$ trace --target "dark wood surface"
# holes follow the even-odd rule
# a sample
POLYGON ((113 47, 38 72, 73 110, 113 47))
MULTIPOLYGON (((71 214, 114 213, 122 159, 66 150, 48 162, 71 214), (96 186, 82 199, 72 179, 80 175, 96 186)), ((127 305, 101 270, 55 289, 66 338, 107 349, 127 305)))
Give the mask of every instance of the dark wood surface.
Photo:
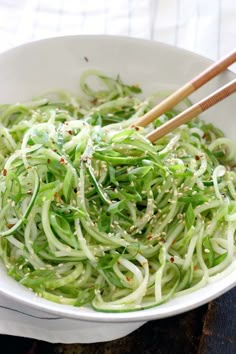
POLYGON ((41 341, 10 336, 0 335, 0 354, 97 354, 177 354, 236 354, 236 287, 234 289, 217 299, 204 306, 181 315, 166 319, 153 321, 146 324, 142 327, 131 334, 121 339, 110 342, 91 344, 52 344, 41 341))

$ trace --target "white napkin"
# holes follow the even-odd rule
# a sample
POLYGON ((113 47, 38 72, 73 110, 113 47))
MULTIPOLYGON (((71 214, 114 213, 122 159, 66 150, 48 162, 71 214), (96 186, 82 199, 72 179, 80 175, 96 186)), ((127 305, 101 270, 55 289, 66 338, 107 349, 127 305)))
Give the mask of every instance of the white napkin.
POLYGON ((0 52, 18 44, 38 39, 60 35, 75 34, 106 34, 125 35, 161 41, 199 53, 212 59, 216 59, 233 49, 236 43, 236 27, 235 23, 236 13, 236 5, 235 0, 183 0, 99 0, 61 0, 57 1, 39 0, 0 0, 0 52))
MULTIPOLYGON (((236 12, 235 0, 141 0, 137 1, 133 0, 62 0, 58 1, 38 0, 0 0, 0 52, 19 44, 38 39, 60 35, 73 34, 108 34, 125 35, 161 41, 199 53, 212 59, 216 59, 233 49, 236 43, 236 28, 235 24, 236 12)), ((66 319, 35 310, 11 300, 0 295, 0 333, 36 338, 52 342, 71 343, 75 342, 86 343, 110 340, 129 333, 142 325, 144 323, 128 323, 108 325, 108 324, 83 322, 74 320, 66 319)), ((236 64, 231 68, 236 71, 236 64)))

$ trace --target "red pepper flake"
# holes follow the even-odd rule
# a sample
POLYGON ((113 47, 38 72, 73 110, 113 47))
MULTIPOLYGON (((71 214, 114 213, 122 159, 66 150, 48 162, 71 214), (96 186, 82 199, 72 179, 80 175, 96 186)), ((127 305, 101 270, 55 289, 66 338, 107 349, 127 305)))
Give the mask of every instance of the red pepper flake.
POLYGON ((7 224, 7 228, 10 229, 15 225, 13 224, 7 224))
POLYGON ((198 267, 196 266, 194 266, 194 271, 197 271, 198 269, 198 267))
POLYGON ((48 164, 52 162, 51 161, 50 159, 47 159, 47 162, 48 164))
POLYGON ((152 234, 151 236, 150 234, 147 238, 148 240, 152 240, 153 238, 152 234))
POLYGON ((4 168, 2 172, 3 176, 6 176, 7 174, 7 170, 5 169, 4 168))
POLYGON ((170 259, 170 263, 171 261, 173 264, 174 260, 174 257, 171 257, 170 259))
POLYGON ((131 281, 131 278, 127 276, 126 275, 126 280, 129 281, 131 281))
POLYGON ((69 129, 68 134, 73 135, 73 133, 71 129, 70 131, 69 129))
POLYGON ((197 154, 195 157, 195 160, 200 160, 200 158, 197 154))
POLYGON ((60 161, 61 164, 65 164, 65 159, 63 158, 61 158, 60 161))
POLYGON ((141 130, 140 129, 140 127, 135 125, 131 125, 131 128, 133 128, 137 131, 141 130))
POLYGON ((206 134, 204 133, 202 137, 204 140, 206 138, 206 134))
POLYGON ((98 100, 99 99, 95 98, 89 102, 91 102, 91 104, 96 105, 98 101, 98 100))
POLYGON ((56 191, 54 194, 54 199, 57 203, 61 203, 62 201, 58 193, 56 191))

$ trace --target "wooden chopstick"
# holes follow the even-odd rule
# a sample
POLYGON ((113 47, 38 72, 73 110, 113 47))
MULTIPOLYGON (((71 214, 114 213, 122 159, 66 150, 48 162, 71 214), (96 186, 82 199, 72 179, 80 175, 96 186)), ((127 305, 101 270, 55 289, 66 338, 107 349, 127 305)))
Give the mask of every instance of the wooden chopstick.
POLYGON ((202 86, 220 73, 222 72, 236 61, 236 48, 233 51, 218 61, 214 63, 208 68, 194 78, 176 91, 148 112, 138 120, 131 126, 136 127, 145 127, 154 120, 181 101, 202 86))
POLYGON ((234 80, 227 84, 199 102, 195 104, 169 121, 165 123, 161 126, 152 132, 147 135, 147 138, 152 142, 153 142, 167 134, 182 124, 186 123, 199 114, 205 111, 227 97, 236 92, 236 78, 234 80))

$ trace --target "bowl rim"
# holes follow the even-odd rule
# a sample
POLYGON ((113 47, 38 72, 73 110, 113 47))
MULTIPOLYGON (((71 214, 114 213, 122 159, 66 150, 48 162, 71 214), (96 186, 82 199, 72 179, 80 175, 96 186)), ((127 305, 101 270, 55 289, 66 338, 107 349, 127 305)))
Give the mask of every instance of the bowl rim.
MULTIPOLYGON (((189 311, 190 310, 198 307, 216 298, 236 286, 236 278, 226 276, 224 286, 221 278, 219 281, 216 280, 215 284, 220 284, 217 290, 211 291, 205 296, 201 296, 201 290, 205 288, 202 288, 192 293, 199 294, 199 299, 195 295, 196 300, 192 301, 189 301, 183 305, 178 305, 172 306, 169 310, 164 308, 163 310, 158 306, 151 309, 131 312, 122 312, 118 313, 106 312, 100 312, 93 310, 88 313, 86 308, 76 308, 72 306, 58 304, 35 296, 35 301, 30 300, 19 294, 11 292, 6 289, 0 288, 0 293, 18 302, 40 311, 60 316, 59 318, 68 318, 93 322, 111 322, 115 323, 128 322, 137 322, 165 318, 189 311)), ((108 41, 112 40, 132 44, 144 44, 153 47, 165 48, 170 51, 176 52, 177 51, 192 58, 196 58, 200 61, 207 65, 213 64, 213 60, 189 50, 181 48, 158 41, 134 37, 111 35, 101 35, 97 34, 91 35, 79 35, 75 34, 71 35, 56 36, 32 41, 22 44, 16 46, 0 53, 0 58, 8 54, 12 55, 20 49, 24 49, 43 44, 47 42, 64 41, 72 39, 76 41, 85 40, 93 41, 96 40, 108 41)), ((236 74, 232 71, 228 69, 226 70, 236 77, 236 74)), ((190 296, 190 294, 181 296, 184 299, 190 296)), ((167 303, 171 304, 171 299, 167 303)))
MULTIPOLYGON (((214 63, 214 60, 206 56, 185 48, 179 47, 158 40, 148 39, 138 37, 134 36, 134 37, 122 35, 108 34, 69 34, 67 35, 58 35, 32 40, 19 44, 15 45, 12 47, 7 49, 0 52, 0 56, 4 55, 8 53, 14 52, 15 50, 22 49, 36 45, 46 42, 53 41, 58 41, 70 39, 84 39, 93 40, 98 38, 101 40, 108 40, 112 39, 116 41, 127 41, 140 43, 142 42, 146 44, 152 45, 156 45, 164 48, 168 48, 169 50, 180 51, 183 53, 186 53, 186 55, 190 55, 206 62, 208 61, 208 64, 214 63)), ((224 70, 229 72, 236 76, 236 72, 229 69, 224 70)))

